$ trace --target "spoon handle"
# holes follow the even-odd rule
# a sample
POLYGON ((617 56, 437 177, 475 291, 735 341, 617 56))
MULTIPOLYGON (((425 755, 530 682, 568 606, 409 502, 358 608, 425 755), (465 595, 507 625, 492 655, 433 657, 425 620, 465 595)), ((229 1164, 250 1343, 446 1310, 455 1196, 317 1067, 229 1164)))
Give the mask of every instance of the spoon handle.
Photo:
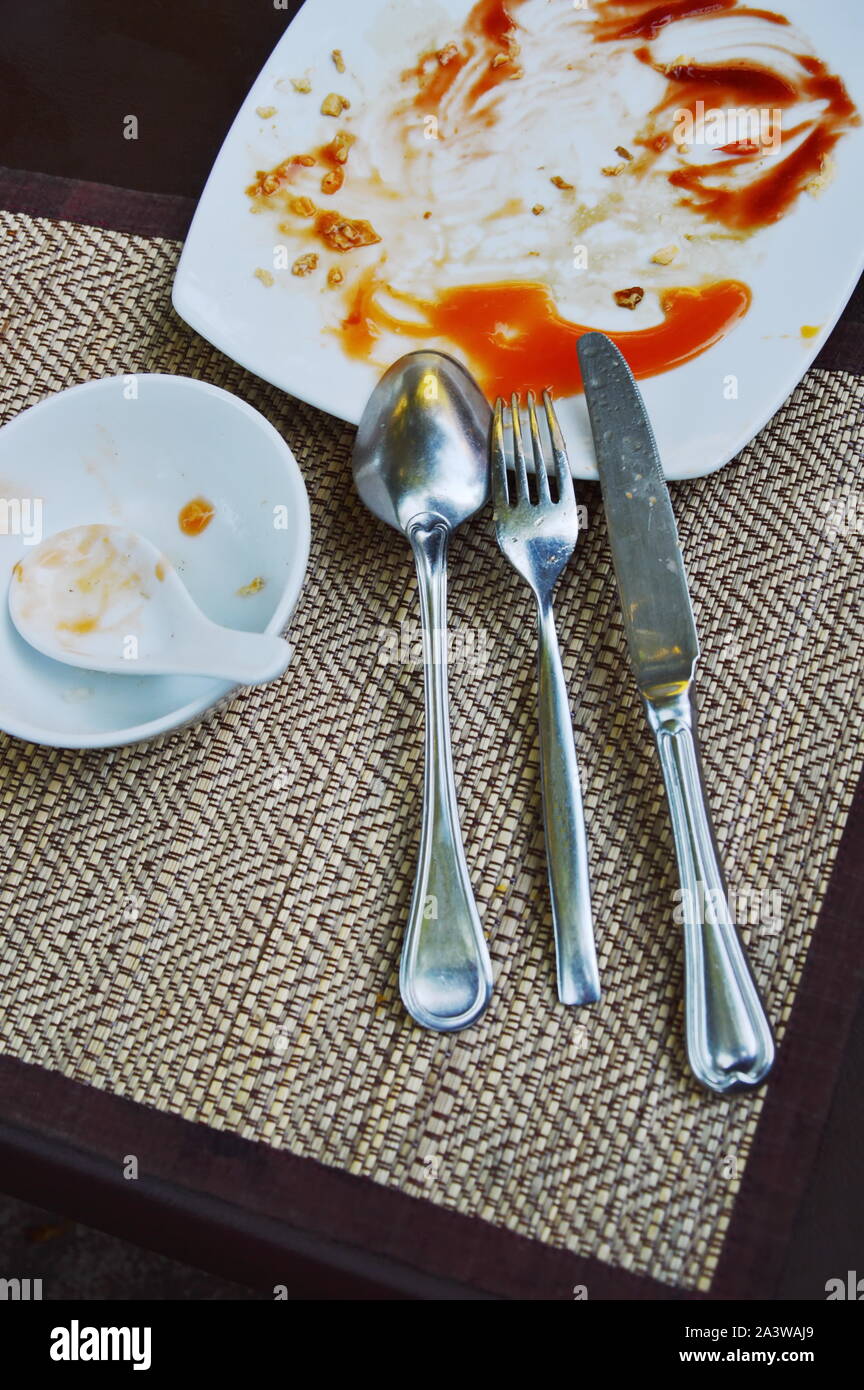
POLYGON ((469 1026, 483 1013, 490 999, 492 984, 491 965, 470 883, 460 831, 451 753, 448 708, 446 604, 448 526, 438 518, 420 517, 407 533, 416 562, 422 619, 426 712, 423 816, 419 860, 400 968, 400 990, 406 1009, 420 1025, 443 1033, 469 1026))

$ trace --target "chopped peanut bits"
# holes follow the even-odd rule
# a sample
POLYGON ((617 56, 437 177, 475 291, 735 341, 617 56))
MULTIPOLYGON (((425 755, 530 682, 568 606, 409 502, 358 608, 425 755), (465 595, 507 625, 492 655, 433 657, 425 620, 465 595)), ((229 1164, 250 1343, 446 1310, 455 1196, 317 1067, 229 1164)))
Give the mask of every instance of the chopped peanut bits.
POLYGON ((296 215, 305 218, 312 217, 316 211, 315 203, 308 197, 303 196, 293 199, 290 206, 290 210, 296 215))
POLYGON ((341 74, 345 72, 345 62, 341 50, 337 49, 333 49, 331 55, 332 60, 337 71, 341 74))
POLYGON ((327 285, 332 288, 342 284, 344 280, 344 276, 341 269, 334 266, 328 271, 327 278, 327 285))
POLYGON ((262 119, 266 120, 271 118, 277 114, 277 108, 271 105, 261 106, 256 108, 256 114, 262 119))
POLYGON ((251 597, 261 592, 266 586, 266 579, 261 576, 256 576, 247 584, 237 589, 236 593, 238 597, 251 597))
POLYGON ((338 191, 342 186, 344 181, 344 174, 343 169, 339 168, 334 170, 329 171, 323 175, 321 182, 321 191, 325 194, 331 195, 338 191))
POLYGON ((291 78, 291 84, 295 91, 304 94, 311 92, 312 86, 310 79, 305 78, 291 78))
POLYGON ((331 92, 324 98, 321 108, 321 113, 326 116, 337 117, 341 115, 343 111, 350 108, 350 101, 346 98, 336 93, 331 92))
POLYGON ((538 203, 538 204, 533 205, 531 210, 534 215, 541 215, 544 211, 544 205, 538 203))
POLYGON ((574 186, 565 180, 562 176, 557 175, 550 178, 550 182, 556 187, 563 190, 572 190, 574 186))
POLYGON ((343 164, 347 162, 348 154, 355 140, 353 135, 343 130, 339 130, 336 135, 327 148, 327 150, 337 162, 343 164))
POLYGON ((639 285, 625 289, 615 291, 613 295, 615 302, 621 307, 633 310, 640 303, 644 296, 644 291, 639 285))
POLYGON ((632 160, 632 154, 623 146, 620 145, 615 148, 615 153, 622 159, 628 161, 632 160))
POLYGON ((441 49, 437 51, 436 56, 438 61, 441 66, 446 66, 456 58, 459 54, 459 49, 455 43, 450 42, 441 49))
POLYGON ((836 172, 836 163, 833 157, 829 155, 823 155, 820 160, 820 171, 806 182, 804 186, 808 194, 814 197, 819 196, 834 179, 836 172))
POLYGON ((626 169, 626 162, 622 162, 614 165, 604 166, 602 167, 601 171, 604 176, 611 177, 615 177, 619 175, 626 169))
POLYGON ((271 171, 260 170, 256 171, 256 181, 245 190, 250 197, 268 197, 275 193, 284 183, 290 179, 292 166, 304 166, 309 167, 315 165, 315 159, 309 155, 292 155, 271 171))
POLYGON ((656 251, 652 256, 652 262, 662 265, 667 265, 671 263, 679 253, 679 247, 674 244, 669 244, 656 251))
POLYGON ((265 287, 271 287, 274 283, 274 275, 268 270, 260 267, 255 269, 254 275, 265 287))
POLYGON ((309 275, 317 268, 319 259, 317 253, 307 253, 297 258, 292 266, 292 274, 299 277, 304 277, 309 275))
POLYGON ((316 231, 331 249, 341 252, 346 252, 364 246, 379 242, 381 238, 366 219, 351 219, 343 216, 336 212, 325 212, 320 215, 316 225, 316 231))

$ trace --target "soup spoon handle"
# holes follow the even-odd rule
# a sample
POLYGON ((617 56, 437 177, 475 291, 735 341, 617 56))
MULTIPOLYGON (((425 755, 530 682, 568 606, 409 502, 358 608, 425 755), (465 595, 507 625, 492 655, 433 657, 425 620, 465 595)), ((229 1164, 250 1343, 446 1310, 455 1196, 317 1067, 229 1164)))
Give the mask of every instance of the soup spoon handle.
POLYGON ((405 1007, 418 1024, 445 1033, 465 1028, 480 1016, 489 1002, 492 985, 491 965, 470 882, 460 830, 450 742, 448 701, 446 610, 448 527, 440 518, 419 517, 408 531, 417 569, 422 623, 426 712, 423 814, 418 866, 401 961, 400 988, 405 1007))

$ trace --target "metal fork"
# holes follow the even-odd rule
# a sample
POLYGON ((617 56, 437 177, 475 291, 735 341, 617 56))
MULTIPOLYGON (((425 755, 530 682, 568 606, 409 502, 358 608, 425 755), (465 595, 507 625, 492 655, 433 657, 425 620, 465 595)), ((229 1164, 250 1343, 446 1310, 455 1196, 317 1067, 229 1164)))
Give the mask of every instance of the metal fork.
POLYGON ((496 535, 502 553, 530 586, 537 602, 540 756, 548 872, 555 939, 559 999, 565 1004, 578 1005, 597 1001, 601 994, 592 925, 586 835, 571 715, 552 609, 552 589, 574 551, 578 534, 578 516, 567 454, 548 391, 543 396, 558 500, 551 497, 547 464, 538 428, 533 393, 527 393, 527 407, 535 471, 538 502, 531 501, 517 394, 511 397, 512 452, 517 496, 512 503, 508 490, 508 457, 505 445, 503 400, 496 400, 490 446, 491 481, 496 535))

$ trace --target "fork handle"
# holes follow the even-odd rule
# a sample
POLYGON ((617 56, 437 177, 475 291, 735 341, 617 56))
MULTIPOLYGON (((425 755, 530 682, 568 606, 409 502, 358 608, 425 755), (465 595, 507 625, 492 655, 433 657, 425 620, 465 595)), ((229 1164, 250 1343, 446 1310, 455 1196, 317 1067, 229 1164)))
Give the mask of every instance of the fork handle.
POLYGON ((469 1026, 481 1015, 490 1000, 492 985, 491 965, 468 873, 460 830, 450 743, 448 704, 446 609, 448 526, 438 517, 418 517, 408 532, 416 564, 421 607, 426 707, 424 799, 419 859, 400 967, 400 991, 407 1010, 421 1026, 446 1033, 469 1026))
POLYGON ((586 833, 570 706, 550 600, 538 600, 540 757, 547 861, 556 954, 559 1000, 568 1006, 597 1002, 601 994, 592 923, 586 833))
POLYGON ((683 691, 660 699, 645 699, 647 716, 655 738, 669 804, 682 893, 685 959, 685 1022, 688 1057, 693 1074, 707 1088, 720 1093, 754 1087, 766 1077, 775 1058, 772 1033, 731 912, 710 821, 698 757, 692 704, 687 687, 683 691))

